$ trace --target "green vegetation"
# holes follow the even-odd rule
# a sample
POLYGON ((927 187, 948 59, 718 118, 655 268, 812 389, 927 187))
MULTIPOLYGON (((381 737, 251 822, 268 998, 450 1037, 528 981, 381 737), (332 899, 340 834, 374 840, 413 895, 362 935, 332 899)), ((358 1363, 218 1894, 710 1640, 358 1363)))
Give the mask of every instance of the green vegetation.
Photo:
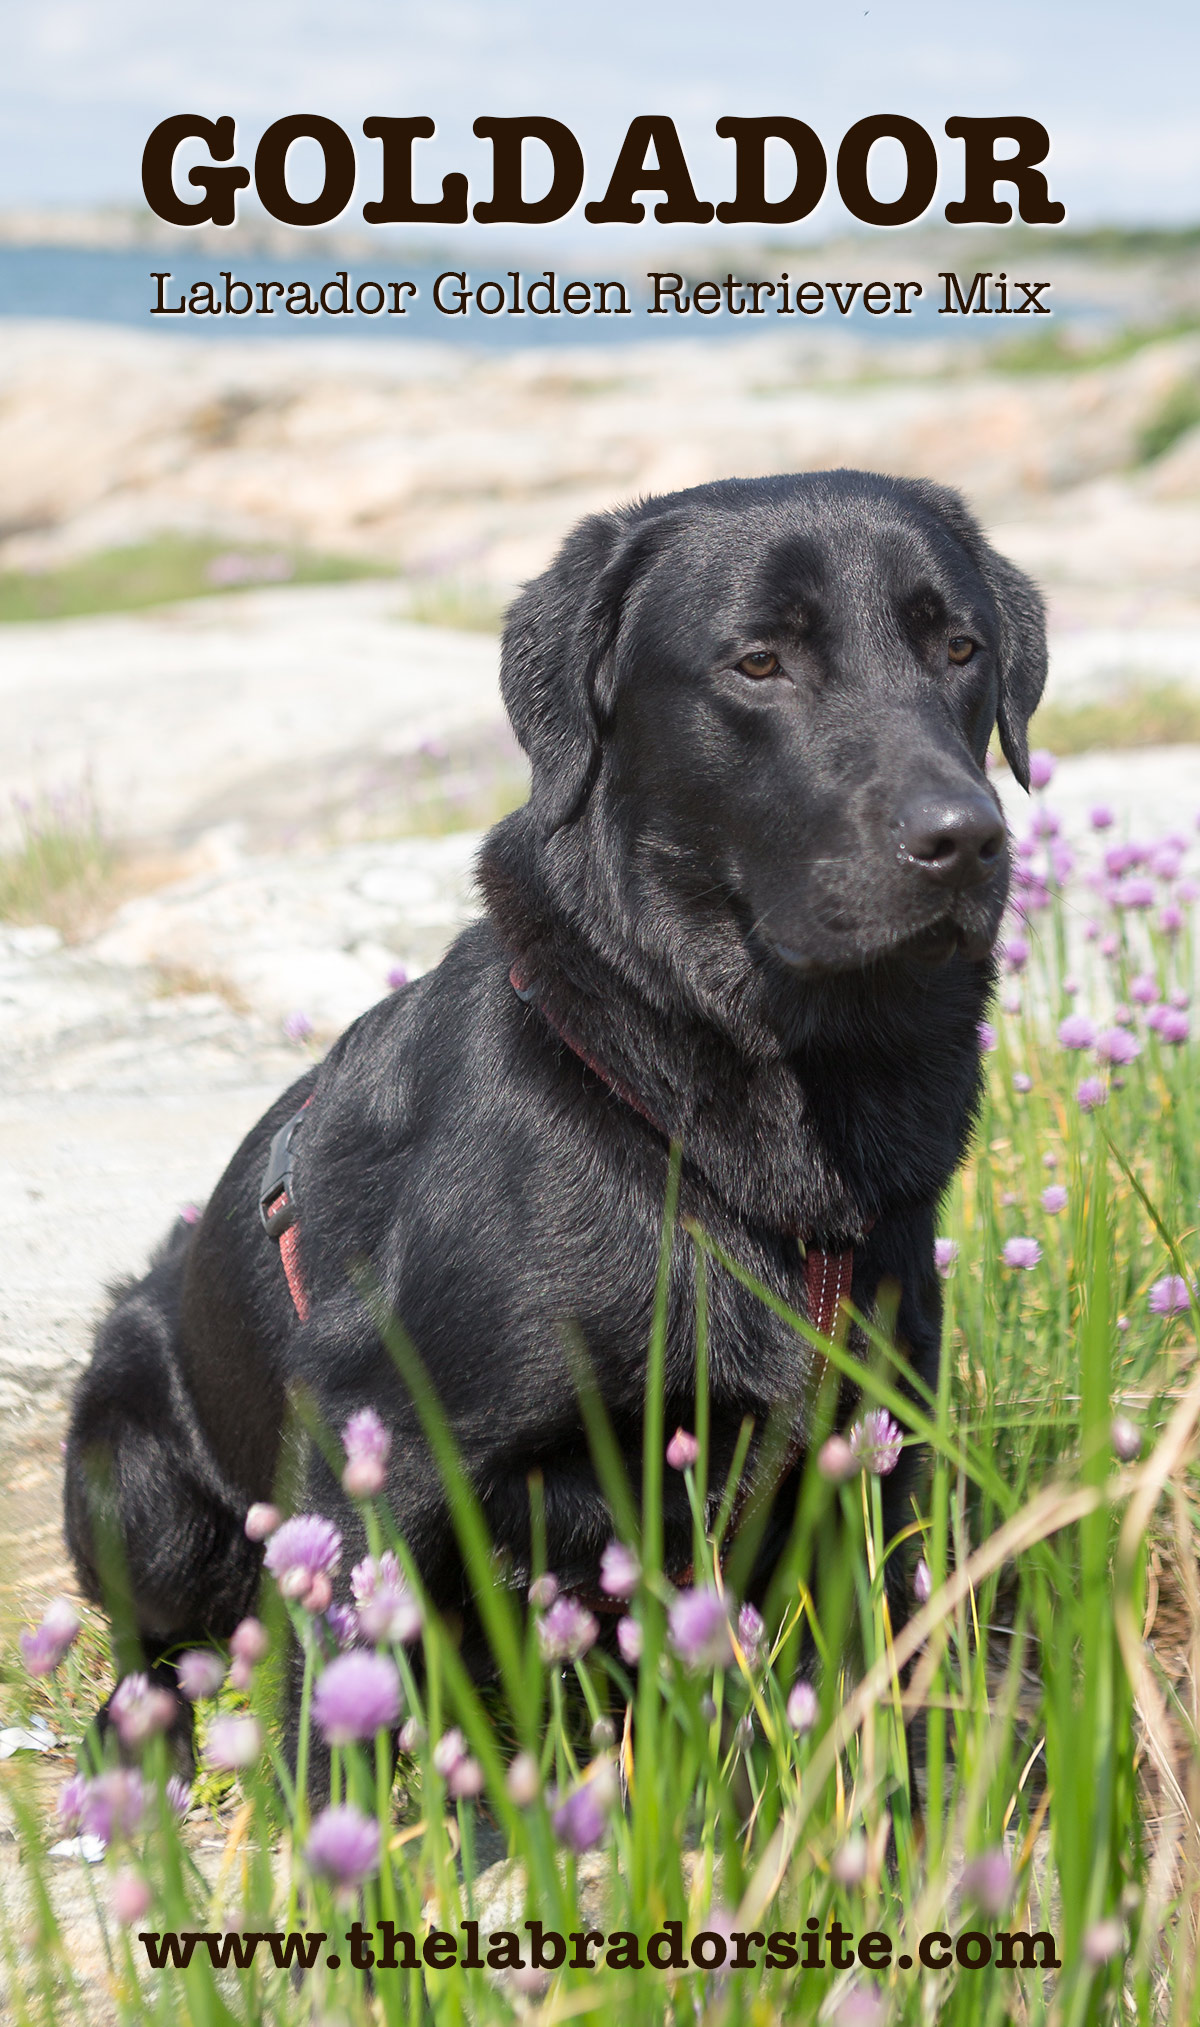
POLYGON ((298 584, 336 582, 385 573, 378 568, 351 559, 267 548, 260 545, 237 546, 185 535, 165 534, 138 545, 100 552, 43 572, 0 571, 0 623, 45 620, 140 609, 213 594, 283 582, 298 584))
POLYGON ((1067 755, 1105 749, 1120 749, 1200 742, 1200 691, 1175 683, 1136 685, 1096 701, 1073 704, 1051 702, 1040 708, 1036 722, 1036 740, 1057 754, 1067 755))
POLYGON ((1178 440, 1200 424, 1200 377, 1180 380, 1166 395, 1157 410, 1144 427, 1140 438, 1138 461, 1143 464, 1153 462, 1171 449, 1178 440))
MULTIPOLYGON (((647 1452, 631 1483, 579 1351, 580 1396, 614 1536, 633 1552, 624 1611, 642 1647, 636 1672, 578 1615, 567 1647, 509 1578, 416 1355, 366 1279, 358 1284, 437 1456, 496 1673, 481 1692, 463 1669, 459 1626, 433 1611, 381 1498, 360 1506, 371 1557, 394 1551, 423 1624, 377 1650, 406 1722, 396 1784, 384 1733, 333 1749, 335 1793, 356 1810, 362 1892, 333 1885, 303 1781, 294 1789, 276 1728, 277 1663, 287 1616, 300 1642, 319 1726, 322 1680, 340 1662, 318 1586, 311 1609, 265 1585, 272 1657, 202 1710, 206 1769, 218 1763, 217 1717, 243 1711, 259 1723, 234 1787, 206 1772, 182 1833, 166 1800, 163 1739, 145 1747, 146 1802, 91 1879, 111 1954, 102 1994, 119 2021, 284 2027, 484 2027, 588 2021, 634 2027, 850 2027, 1158 2027, 1197 2019, 1197 1703, 1200 1644, 1197 1306, 1200 1080, 1185 1006, 1196 977, 1195 907, 1161 870, 1161 909, 1102 899, 1080 864, 1066 890, 1030 861, 995 1033, 985 1033, 986 1091, 973 1153, 939 1220, 946 1307, 941 1385, 932 1395, 909 1375, 882 1305, 858 1345, 824 1341, 676 1213, 673 1163, 645 1380, 647 1452), (885 1539, 880 1488, 892 1434, 863 1427, 868 1469, 805 1468, 788 1545, 757 1624, 737 1610, 763 1510, 710 1480, 706 1407, 710 1292, 725 1274, 741 1280, 826 1362, 816 1433, 829 1428, 844 1374, 926 1460, 905 1526, 885 1539), (467 1921, 516 1935, 530 1970, 530 1919, 563 1934, 680 1931, 676 1964, 625 1969, 611 1948, 519 1980, 465 1967, 377 1970, 369 1988, 340 1941, 357 1919, 426 1937, 432 1924, 465 1948, 467 1921), (678 1257, 692 1276, 697 1374, 696 1451, 666 1464, 662 1401, 667 1268, 678 1257), (765 1961, 773 1933, 828 1936, 831 1923, 891 1939, 891 1961, 798 1969, 765 1961), (304 1929, 329 1937, 303 1980, 276 1966, 265 1941, 252 1964, 216 1970, 203 1937, 304 1929), (682 1469, 694 1520, 693 1575, 662 1568, 661 1485, 669 1468, 682 1469), (139 1935, 201 1934, 187 1968, 149 1969, 139 1935), (485 1842, 510 1854, 504 1895, 476 1857, 485 1842), (703 1593, 711 1647, 673 1609, 703 1593), (886 1599, 884 1573, 916 1613, 902 1628, 886 1599), (1024 1963, 999 1936, 1049 1936, 1024 1963), (936 1969, 918 1965, 919 1939, 940 1932, 936 1969), (731 1931, 745 1935, 750 1968, 731 1968, 731 1931), (1083 916, 1103 916, 1101 937, 1076 937, 1083 916)), ((22 1858, 0 1948, 15 2027, 94 2018, 95 1998, 53 1905, 64 1875, 45 1849, 62 1831, 18 1755, 5 1772, 22 1858)), ((71 1652, 56 1674, 31 1683, 14 1656, 3 1696, 14 1718, 39 1709, 72 1742, 106 1684, 71 1652)), ((533 1541, 545 1541, 542 1486, 530 1479, 533 1541)), ((340 1432, 309 1428, 340 1471, 340 1432)), ((766 1431, 766 1460, 786 1441, 783 1426, 766 1431)))
POLYGON ((75 790, 16 800, 17 837, 11 847, 0 851, 0 920, 20 924, 49 924, 70 935, 101 903, 116 867, 118 854, 106 836, 88 784, 75 790))
POLYGON ((495 588, 451 577, 414 581, 407 600, 399 615, 410 622, 459 630, 498 634, 502 628, 507 601, 495 588))
POLYGON ((1093 338, 1084 327, 1072 323, 1056 324, 1011 342, 998 344, 988 358, 993 369, 1015 375, 1076 372, 1119 363, 1149 346, 1194 334, 1200 329, 1200 318, 1193 314, 1184 314, 1155 325, 1128 325, 1093 338))

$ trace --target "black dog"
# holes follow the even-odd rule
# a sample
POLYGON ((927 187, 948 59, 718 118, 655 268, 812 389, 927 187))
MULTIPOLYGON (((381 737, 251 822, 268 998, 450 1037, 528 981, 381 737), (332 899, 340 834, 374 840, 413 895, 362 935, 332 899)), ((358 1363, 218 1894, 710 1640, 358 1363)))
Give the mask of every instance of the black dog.
MULTIPOLYGON (((644 1373, 671 1136, 685 1149, 680 1208, 789 1303, 829 1321, 829 1287, 868 1312, 884 1278, 899 1285, 898 1335, 919 1372, 935 1378, 941 1310, 932 1254, 935 1210, 967 1143, 980 1086, 978 1036, 1009 877, 1005 827, 983 766, 995 723, 1013 773, 1027 786, 1026 726, 1044 685, 1043 609, 1031 582, 992 551, 957 495, 930 484, 837 472, 716 484, 587 519, 513 606, 503 641, 503 699, 532 764, 532 799, 488 835, 480 867, 488 914, 459 938, 438 968, 369 1011, 273 1108, 236 1155, 196 1228, 178 1227, 143 1280, 118 1297, 75 1397, 67 1467, 67 1534, 85 1588, 97 1594, 96 1500, 123 1542, 134 1617, 146 1653, 228 1632, 254 1602, 261 1555, 242 1532, 247 1505, 273 1494, 289 1391, 302 1382, 332 1430, 372 1403, 394 1432, 388 1498, 434 1597, 455 1610, 468 1602, 440 1480, 405 1390, 349 1275, 363 1260, 433 1379, 496 1538, 527 1569, 530 1471, 543 1474, 550 1564, 565 1585, 591 1591, 611 1521, 593 1475, 561 1324, 578 1326, 626 1455, 639 1456, 644 1373), (278 1130, 311 1099, 291 1137, 296 1299, 258 1214, 264 1166, 278 1130)), ((822 1362, 726 1274, 710 1287, 714 1482, 723 1481, 742 1422, 788 1403, 802 1438, 822 1362)), ((680 1241, 670 1286, 666 1426, 693 1423, 694 1291, 690 1247, 680 1241)), ((353 1508, 314 1449, 300 1498, 361 1541, 353 1508)), ((668 1568, 689 1561, 690 1525, 681 1500, 665 1514, 668 1568)), ((885 1482, 892 1520, 904 1500, 904 1468, 885 1482)))

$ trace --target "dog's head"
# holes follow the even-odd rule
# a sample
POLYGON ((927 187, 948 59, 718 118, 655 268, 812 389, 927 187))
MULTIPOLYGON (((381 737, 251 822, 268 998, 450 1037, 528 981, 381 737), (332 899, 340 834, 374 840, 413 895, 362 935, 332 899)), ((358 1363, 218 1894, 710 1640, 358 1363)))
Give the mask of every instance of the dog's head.
POLYGON ((504 637, 502 688, 510 717, 533 766, 531 809, 549 861, 584 849, 599 827, 610 855, 617 839, 623 889, 643 921, 689 909, 722 913, 754 956, 772 955, 795 975, 844 974, 893 957, 931 963, 990 950, 1003 913, 1009 870, 1005 822, 983 765, 994 728, 1016 778, 1028 786, 1027 726, 1046 678, 1043 605, 1031 581, 992 550, 958 495, 933 484, 841 471, 714 484, 586 520, 513 606, 504 637))

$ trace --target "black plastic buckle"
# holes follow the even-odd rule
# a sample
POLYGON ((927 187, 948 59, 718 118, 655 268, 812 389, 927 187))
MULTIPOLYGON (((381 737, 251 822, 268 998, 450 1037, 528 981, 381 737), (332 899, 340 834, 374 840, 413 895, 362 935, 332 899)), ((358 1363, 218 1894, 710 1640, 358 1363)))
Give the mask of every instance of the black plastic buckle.
POLYGON ((294 1133, 303 1120, 307 1105, 298 1111, 273 1135, 260 1189, 259 1207, 262 1224, 268 1236, 277 1242, 295 1221, 296 1213, 292 1185, 293 1156, 291 1144, 294 1133))

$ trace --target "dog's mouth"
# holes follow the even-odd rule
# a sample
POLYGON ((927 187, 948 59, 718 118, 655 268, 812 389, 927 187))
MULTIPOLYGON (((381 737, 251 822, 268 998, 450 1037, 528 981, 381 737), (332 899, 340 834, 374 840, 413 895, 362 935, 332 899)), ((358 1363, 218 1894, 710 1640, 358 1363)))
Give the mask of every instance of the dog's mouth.
POLYGON ((932 968, 942 966, 960 951, 969 958, 981 958, 990 950, 994 938, 980 933, 972 934, 961 925, 949 919, 944 919, 926 927, 906 942, 899 945, 896 953, 932 968))
POLYGON ((942 966, 958 955, 975 962, 991 954, 999 928, 991 923, 965 924, 947 914, 907 934, 897 932, 896 936, 871 947, 858 946, 822 951, 799 951, 772 937, 771 946, 776 957, 795 973, 808 976, 826 976, 861 970, 881 961, 909 961, 931 970, 942 966))

